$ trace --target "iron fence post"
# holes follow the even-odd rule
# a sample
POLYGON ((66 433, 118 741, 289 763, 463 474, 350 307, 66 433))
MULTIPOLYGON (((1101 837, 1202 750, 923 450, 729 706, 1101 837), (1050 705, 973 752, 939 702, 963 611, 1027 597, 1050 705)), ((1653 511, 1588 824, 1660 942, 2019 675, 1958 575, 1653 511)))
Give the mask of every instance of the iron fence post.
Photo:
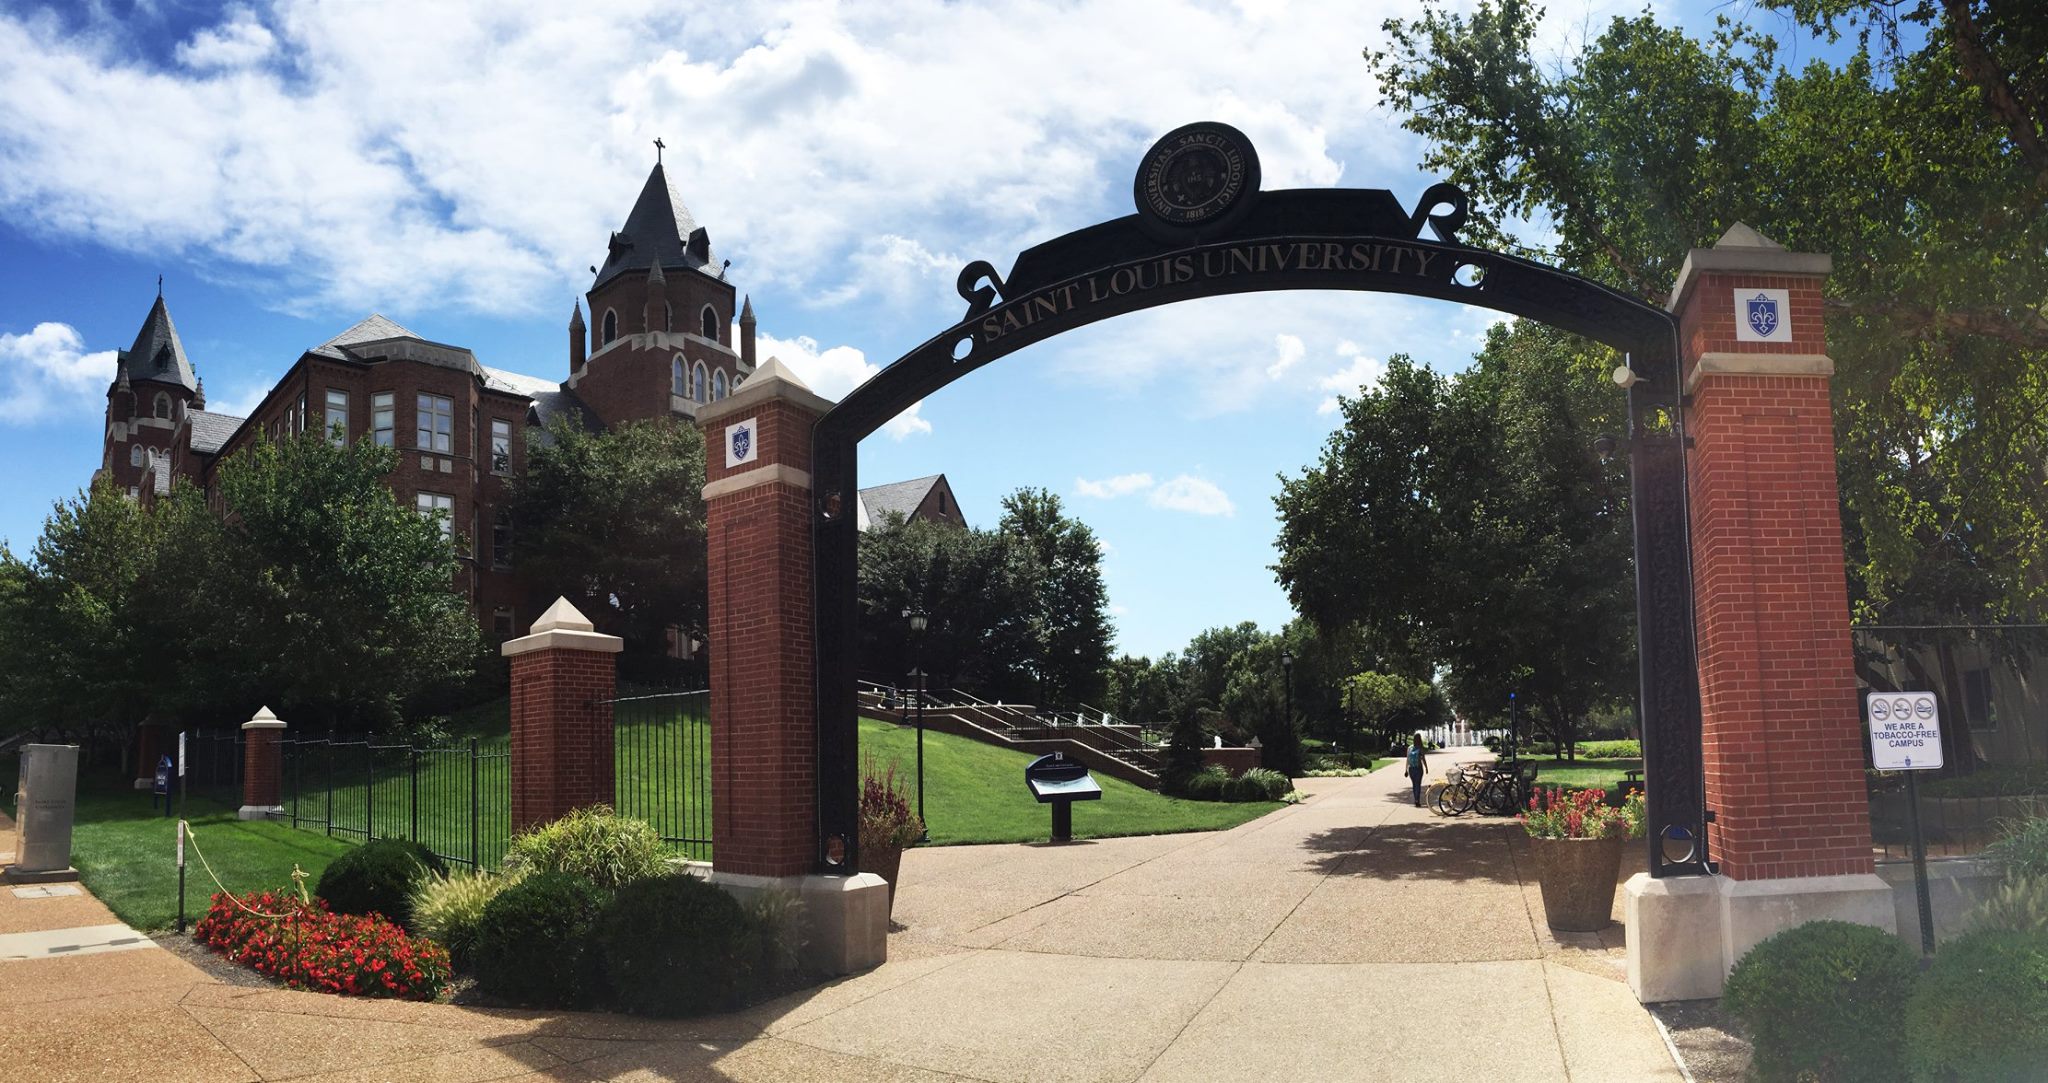
POLYGON ((366 775, 365 800, 366 819, 364 837, 365 843, 374 839, 374 786, 375 782, 374 767, 374 748, 370 735, 366 734, 364 743, 366 775))
POLYGON ((333 833, 334 767, 334 750, 335 732, 331 727, 325 751, 326 779, 326 790, 325 829, 327 836, 331 837, 333 833))
POLYGON ((471 758, 470 787, 470 862, 473 869, 480 869, 479 832, 479 776, 479 741, 473 736, 468 743, 471 758))
POLYGON ((409 797, 410 813, 409 839, 417 844, 418 838, 419 763, 419 750, 417 746, 408 744, 410 760, 410 793, 409 797))

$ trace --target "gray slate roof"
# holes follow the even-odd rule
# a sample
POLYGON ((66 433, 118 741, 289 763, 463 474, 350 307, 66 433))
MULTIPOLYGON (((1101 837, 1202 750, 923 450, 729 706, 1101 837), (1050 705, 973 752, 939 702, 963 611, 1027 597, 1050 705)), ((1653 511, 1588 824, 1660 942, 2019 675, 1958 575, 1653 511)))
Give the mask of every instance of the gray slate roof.
POLYGON ((413 333, 378 313, 374 313, 308 352, 340 360, 351 359, 341 348, 360 343, 395 338, 419 338, 413 333))
POLYGON ((163 298, 158 295, 131 348, 118 356, 117 363, 126 370, 130 382, 149 380, 180 386, 189 391, 197 391, 197 380, 194 370, 183 348, 163 298))
POLYGON ((532 422, 543 427, 559 416, 569 416, 585 428, 594 431, 601 428, 576 396, 558 382, 511 371, 483 367, 486 388, 523 396, 531 400, 529 411, 532 422))
POLYGON ((216 454, 234 434, 245 419, 208 411, 193 409, 186 413, 191 426, 189 444, 193 451, 205 454, 216 454))
POLYGON ((621 230, 612 235, 609 253, 591 288, 595 290, 616 277, 633 271, 646 272, 658 262, 665 268, 698 270, 716 277, 718 261, 710 249, 707 231, 697 254, 689 251, 689 238, 701 229, 670 185, 662 164, 656 163, 621 230))
POLYGON ((885 515, 893 514, 909 519, 944 475, 936 474, 926 477, 859 490, 858 496, 871 521, 879 523, 885 515))

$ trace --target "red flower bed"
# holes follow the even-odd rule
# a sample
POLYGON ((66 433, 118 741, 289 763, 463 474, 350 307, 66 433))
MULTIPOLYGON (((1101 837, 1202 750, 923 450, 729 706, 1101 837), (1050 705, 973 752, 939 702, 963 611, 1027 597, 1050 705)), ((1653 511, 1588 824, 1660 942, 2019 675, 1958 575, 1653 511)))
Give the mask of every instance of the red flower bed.
POLYGON ((409 938, 401 928, 379 915, 356 916, 331 913, 321 899, 306 904, 292 891, 250 892, 237 900, 215 893, 208 912, 195 927, 195 938, 227 958, 280 980, 290 987, 346 995, 427 1000, 437 996, 450 976, 447 950, 430 940, 409 938))

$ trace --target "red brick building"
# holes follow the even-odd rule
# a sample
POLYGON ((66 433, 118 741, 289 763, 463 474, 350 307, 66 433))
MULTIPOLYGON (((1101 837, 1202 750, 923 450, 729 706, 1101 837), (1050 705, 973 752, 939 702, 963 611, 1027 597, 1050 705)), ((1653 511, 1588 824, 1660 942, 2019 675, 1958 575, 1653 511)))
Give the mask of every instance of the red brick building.
POLYGON ((502 640, 533 621, 524 589, 511 568, 512 525, 506 512, 506 481, 523 469, 529 433, 562 415, 593 428, 664 415, 694 420, 699 406, 724 398, 755 370, 752 305, 737 298, 704 228, 696 224, 656 164, 588 289, 589 325, 579 303, 571 314, 565 379, 553 381, 487 367, 468 348, 431 341, 375 313, 297 358, 246 419, 206 410, 203 384, 159 295, 131 347, 118 355, 116 378, 108 390, 102 476, 134 496, 167 491, 175 478, 211 488, 215 463, 256 441, 321 430, 338 442, 372 441, 401 453, 390 482, 399 501, 439 517, 464 553, 460 582, 485 628, 502 640))

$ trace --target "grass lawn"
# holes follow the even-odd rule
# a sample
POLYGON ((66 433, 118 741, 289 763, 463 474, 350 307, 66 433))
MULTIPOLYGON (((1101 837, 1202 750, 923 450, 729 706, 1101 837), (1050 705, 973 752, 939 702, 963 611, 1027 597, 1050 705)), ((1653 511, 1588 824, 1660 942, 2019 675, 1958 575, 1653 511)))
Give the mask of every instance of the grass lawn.
POLYGON ((1596 788, 1613 791, 1628 771, 1641 771, 1642 759, 1611 759, 1566 761, 1559 759, 1525 759, 1523 763, 1534 764, 1538 769, 1538 785, 1557 785, 1584 788, 1596 788))
MULTIPOLYGON (((1031 755, 929 730, 926 735, 926 809, 932 841, 937 844, 991 843, 1042 840, 1050 837, 1051 807, 1036 803, 1025 789, 1023 774, 1031 755)), ((1221 803, 1170 798, 1098 773, 1104 791, 1102 799, 1074 804, 1073 828, 1076 839, 1228 829, 1283 806, 1275 802, 1221 803)), ((864 717, 859 724, 862 756, 872 755, 880 765, 894 760, 900 775, 907 776, 915 806, 916 730, 864 717)))
MULTIPOLYGON (((146 931, 172 927, 177 913, 174 821, 151 807, 149 794, 124 788, 119 780, 102 773, 81 777, 72 847, 73 860, 86 886, 127 924, 146 931)), ((234 812, 206 799, 192 799, 188 816, 197 845, 226 886, 237 893, 287 886, 294 863, 309 873, 309 888, 331 860, 348 849, 350 843, 274 822, 238 821, 234 812)), ((189 922, 203 915, 209 898, 217 889, 196 856, 188 849, 186 908, 189 922)), ((8 763, 6 792, 11 795, 15 762, 8 763)))
MULTIPOLYGON (((151 808, 149 793, 133 791, 107 771, 81 777, 72 856, 86 885, 126 922, 144 931, 170 927, 177 915, 173 822, 151 808)), ((1031 841, 1050 836, 1050 809, 1031 800, 1023 786, 1026 754, 946 734, 926 733, 926 805, 935 844, 1031 841)), ((300 814, 310 818, 295 830, 290 821, 239 821, 231 804, 194 794, 187 812, 198 846, 226 886, 237 893, 286 886, 295 864, 313 879, 361 836, 327 835, 324 820, 329 791, 323 771, 309 770, 300 780, 300 814)), ((1075 806, 1074 829, 1078 838, 1227 829, 1281 807, 1277 802, 1217 803, 1170 798, 1100 775, 1104 797, 1075 806)), ((645 752, 626 752, 623 733, 619 772, 628 800, 694 818, 701 809, 708 825, 708 755, 679 758, 675 741, 634 744, 645 752)), ((419 811, 421 840, 454 857, 468 857, 470 759, 466 750, 440 759, 422 757, 419 811)), ((353 759, 354 771, 338 771, 332 786, 336 822, 361 824, 363 812, 374 810, 377 835, 406 837, 412 825, 410 765, 379 762, 374 791, 361 780, 367 772, 353 759)), ((485 865, 500 861, 509 814, 504 759, 480 759, 478 817, 485 865)), ((898 764, 907 781, 914 781, 915 731, 865 718, 860 723, 862 752, 898 764)), ((195 854, 187 854, 187 915, 195 921, 216 888, 195 854)), ((701 736, 702 721, 688 717, 664 727, 690 740, 701 736)), ((11 798, 17 758, 0 756, 0 788, 11 798)), ((479 738, 484 755, 503 754, 506 736, 479 738)))

